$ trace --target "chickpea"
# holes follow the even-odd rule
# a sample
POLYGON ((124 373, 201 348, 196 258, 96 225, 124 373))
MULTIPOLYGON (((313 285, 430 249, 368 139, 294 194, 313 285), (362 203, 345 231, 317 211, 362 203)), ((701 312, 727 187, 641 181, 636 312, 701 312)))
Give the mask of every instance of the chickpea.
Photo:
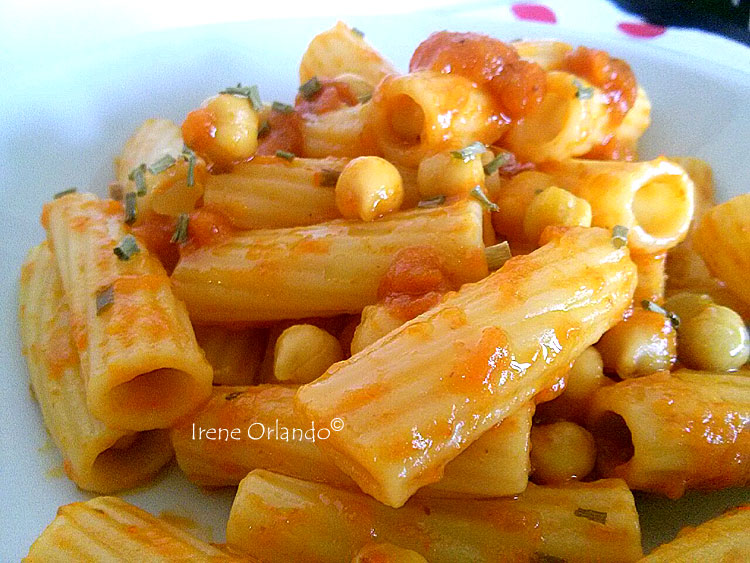
POLYGON ((394 165, 382 158, 373 156, 363 156, 351 160, 344 168, 336 183, 335 192, 336 205, 343 217, 350 219, 360 219, 364 221, 371 221, 388 213, 398 210, 403 200, 404 193, 401 175, 394 165))
POLYGON ((575 423, 566 421, 549 424, 533 426, 530 434, 532 475, 535 481, 541 484, 560 484, 573 480, 585 478, 593 469, 596 459, 596 448, 594 438, 587 430, 575 423))
POLYGON ((248 98, 227 94, 221 94, 206 101, 202 107, 189 113, 181 128, 185 144, 208 161, 223 166, 246 159, 253 155, 258 146, 258 114, 253 108, 248 98))
POLYGON ((713 304, 711 297, 706 294, 702 294, 687 292, 681 292, 670 297, 665 301, 664 308, 669 311, 675 314, 683 321, 695 316, 709 306, 713 304))
POLYGON ((485 176, 481 158, 477 157, 467 161, 462 158, 458 158, 449 152, 441 152, 423 159, 419 165, 417 175, 417 186, 420 195, 424 200, 441 195, 448 197, 455 196, 466 196, 478 185, 483 189, 485 185, 485 176))
POLYGON ((662 370, 669 370, 676 360, 676 335, 670 319, 661 313, 643 310, 635 310, 630 318, 617 324, 603 335, 596 347, 601 354, 606 370, 615 372, 623 379, 643 376, 662 370))
POLYGON ((592 213, 590 204, 585 200, 574 195, 566 190, 554 186, 550 186, 539 193, 533 198, 524 216, 523 227, 526 239, 531 242, 537 242, 546 226, 578 226, 591 227, 592 213))
POLYGON ((311 382, 319 377, 333 364, 343 359, 343 352, 338 339, 322 329, 313 325, 302 324, 292 326, 283 331, 275 343, 273 369, 275 379, 282 382, 303 384, 311 382))
POLYGON ((727 307, 716 305, 708 305, 695 315, 682 320, 679 329, 679 360, 688 367, 699 370, 722 371, 730 371, 737 370, 746 363, 750 354, 750 338, 746 327, 740 315, 727 307))

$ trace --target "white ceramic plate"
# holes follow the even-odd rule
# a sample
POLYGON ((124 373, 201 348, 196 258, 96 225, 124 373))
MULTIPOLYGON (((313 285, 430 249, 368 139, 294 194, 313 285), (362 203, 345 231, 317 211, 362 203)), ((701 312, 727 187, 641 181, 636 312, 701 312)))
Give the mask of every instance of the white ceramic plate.
MULTIPOLYGON (((2 406, 0 413, 0 555, 2 561, 18 560, 63 504, 92 497, 61 476, 61 458, 49 441, 36 406, 31 399, 17 332, 17 279, 25 251, 45 237, 37 219, 43 202, 59 190, 72 186, 102 194, 112 174, 111 161, 133 129, 147 117, 164 116, 179 121, 203 99, 231 83, 260 84, 263 99, 291 101, 296 90, 298 62, 310 37, 334 23, 330 18, 260 22, 195 28, 140 37, 22 77, 6 77, 0 89, 0 327, 6 343, 0 351, 2 406)), ((450 19, 423 15, 356 19, 350 23, 366 31, 368 39, 403 70, 415 46, 432 31, 443 29, 483 31, 507 40, 519 37, 558 37, 571 42, 604 48, 629 61, 653 101, 653 125, 644 138, 644 158, 662 154, 697 155, 713 164, 721 199, 748 191, 747 174, 750 163, 750 76, 658 49, 648 44, 569 32, 557 27, 487 21, 452 15, 450 19)), ((173 466, 153 486, 125 494, 125 498, 152 512, 170 511, 195 519, 217 542, 222 540, 232 492, 206 493, 189 484, 173 466)), ((646 548, 671 538, 683 524, 696 524, 743 500, 750 502, 750 490, 734 490, 707 495, 691 494, 675 503, 638 495, 646 548)))

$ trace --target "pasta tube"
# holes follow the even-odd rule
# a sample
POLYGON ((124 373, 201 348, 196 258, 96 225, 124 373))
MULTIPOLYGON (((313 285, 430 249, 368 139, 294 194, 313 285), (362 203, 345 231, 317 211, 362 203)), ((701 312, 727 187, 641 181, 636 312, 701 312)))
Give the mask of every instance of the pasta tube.
POLYGON ((708 267, 709 271, 725 283, 729 289, 747 305, 750 306, 750 297, 744 277, 750 267, 750 215, 750 194, 743 194, 713 208, 705 214, 694 234, 693 245, 708 267))
POLYGON ((336 364, 317 381, 299 388, 297 404, 307 420, 326 425, 333 417, 343 419, 344 429, 318 445, 369 494, 390 506, 400 506, 420 487, 439 480, 445 466, 480 435, 567 372, 570 363, 618 320, 631 299, 635 284, 635 268, 625 247, 615 248, 609 233, 601 229, 571 228, 532 254, 511 259, 499 270, 476 284, 466 285, 423 314, 410 321, 346 361, 336 364))
POLYGON ((593 209, 592 225, 609 228, 619 225, 629 228, 628 241, 631 248, 639 252, 653 253, 663 251, 675 246, 684 239, 687 234, 694 211, 694 183, 682 168, 663 158, 645 162, 623 162, 580 160, 572 159, 559 162, 549 162, 540 166, 541 171, 553 177, 557 186, 563 188, 588 201, 593 209))
POLYGON ((624 478, 631 488, 659 493, 674 499, 682 496, 686 489, 716 489, 750 484, 750 470, 744 458, 750 449, 750 380, 744 376, 680 370, 672 374, 660 373, 600 388, 593 397, 589 417, 589 426, 597 441, 599 453, 598 467, 603 476, 624 478))
POLYGON ((378 149, 373 140, 368 127, 372 112, 372 104, 368 102, 320 114, 306 114, 301 122, 301 128, 303 147, 303 155, 310 158, 339 157, 353 157, 378 154, 378 149))
POLYGON ((56 517, 32 545, 27 556, 23 561, 27 563, 45 563, 75 561, 84 562, 123 562, 142 561, 155 562, 188 561, 212 563, 239 561, 249 562, 247 556, 235 556, 229 551, 202 541, 172 525, 116 497, 98 497, 86 502, 77 502, 60 507, 56 517))
POLYGON ((31 387, 41 409, 45 425, 64 458, 63 466, 66 473, 80 488, 101 493, 109 493, 139 485, 151 479, 173 457, 167 432, 158 430, 136 433, 109 428, 90 414, 86 402, 84 382, 80 372, 78 357, 70 335, 70 316, 58 273, 46 242, 31 250, 22 271, 19 302, 20 306, 19 317, 22 340, 29 370, 31 387))
POLYGON ((395 253, 402 248, 414 246, 432 246, 445 263, 446 273, 458 284, 480 279, 487 274, 482 238, 482 210, 476 202, 464 201, 450 206, 399 212, 374 222, 335 221, 301 228, 240 232, 217 244, 184 253, 173 273, 172 280, 177 295, 184 300, 194 322, 201 324, 272 321, 359 312, 365 306, 376 302, 378 286, 395 253))
POLYGON ((619 479, 557 487, 531 486, 517 498, 471 500, 435 499, 413 499, 401 509, 389 508, 360 493, 339 490, 323 485, 306 482, 256 469, 242 481, 231 510, 227 530, 227 541, 230 546, 270 563, 293 561, 321 562, 349 560, 374 537, 383 538, 403 548, 415 551, 432 563, 495 562, 501 554, 503 559, 525 561, 546 558, 571 562, 596 561, 629 562, 641 557, 639 525, 632 494, 619 479))
POLYGON ((427 563, 426 559, 414 551, 404 549, 389 543, 370 543, 361 548, 354 558, 351 563, 427 563))
POLYGON ((168 155, 176 159, 182 151, 183 143, 180 127, 170 120, 166 119, 148 119, 138 127, 125 144, 120 155, 114 160, 115 176, 117 182, 124 186, 131 187, 126 191, 135 191, 135 183, 130 176, 132 171, 143 163, 149 165, 168 155))
MULTIPOLYGON (((312 426, 294 412, 293 402, 296 387, 280 385, 260 385, 248 387, 215 386, 211 400, 196 414, 185 419, 171 431, 171 436, 179 466, 192 482, 207 487, 236 485, 253 469, 264 469, 304 480, 325 483, 335 487, 356 489, 356 484, 331 461, 316 445, 338 430, 337 426, 312 426)), ((419 491, 419 495, 444 497, 463 496, 494 496, 518 494, 526 488, 529 470, 529 436, 533 407, 527 404, 518 409, 502 422, 489 430, 446 467, 444 479, 419 491)))
POLYGON ((492 97, 469 80, 457 74, 444 74, 434 71, 420 71, 406 75, 386 77, 375 90, 372 101, 371 131, 380 150, 387 159, 397 164, 416 167, 423 158, 443 150, 460 149, 476 141, 490 144, 500 138, 506 126, 492 97))
POLYGON ((131 237, 127 248, 120 247, 127 232, 123 223, 123 207, 119 202, 99 200, 91 194, 70 194, 46 204, 42 219, 52 247, 70 311, 72 333, 81 362, 88 407, 94 416, 110 426, 132 430, 144 430, 167 427, 203 402, 210 395, 212 371, 197 343, 185 308, 172 294, 169 279, 160 263, 131 237), (114 252, 116 245, 128 260, 120 259, 114 252))
POLYGON ((318 223, 340 217, 334 198, 334 188, 337 179, 347 160, 330 158, 317 160, 296 158, 290 162, 274 157, 256 157, 249 161, 235 166, 230 173, 208 176, 204 197, 205 204, 224 213, 236 228, 247 229, 291 227, 318 223))
POLYGON ((333 78, 343 74, 355 74, 374 86, 385 76, 397 72, 390 62, 386 60, 372 47, 365 41, 362 35, 342 22, 338 22, 333 28, 315 36, 308 46, 301 59, 299 74, 301 84, 316 76, 320 78, 333 78))
POLYGON ((502 146, 514 152, 520 159, 538 162, 561 160, 585 154, 604 139, 608 131, 609 125, 607 110, 607 100, 599 89, 584 83, 583 79, 566 72, 554 71, 547 73, 547 91, 540 105, 528 115, 512 124, 506 135, 502 139, 502 146), (587 95, 580 95, 581 88, 586 89, 587 95))
POLYGON ((217 326, 196 326, 194 329, 197 343, 204 352, 206 359, 213 369, 213 385, 248 385, 257 381, 265 352, 267 339, 266 331, 259 329, 235 329, 217 326))
POLYGON ((728 562, 735 561, 739 562, 744 560, 750 552, 750 535, 748 531, 750 527, 750 506, 741 506, 694 528, 683 529, 673 541, 658 547, 646 557, 642 559, 640 563, 689 563, 701 561, 719 561, 728 562))

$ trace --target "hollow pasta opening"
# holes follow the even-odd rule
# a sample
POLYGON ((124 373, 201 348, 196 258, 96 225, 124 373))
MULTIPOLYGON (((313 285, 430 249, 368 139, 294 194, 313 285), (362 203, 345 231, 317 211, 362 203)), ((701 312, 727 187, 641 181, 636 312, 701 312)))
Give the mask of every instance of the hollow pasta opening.
POLYGON ((118 439, 113 445, 99 454, 94 461, 91 473, 93 481, 92 485, 98 493, 109 493, 135 485, 148 479, 166 463, 171 456, 170 446, 167 431, 163 430, 153 430, 126 434, 118 439))
POLYGON ((396 140, 408 146, 419 144, 425 124, 425 115, 421 106, 412 98, 405 94, 400 94, 391 101, 388 121, 392 134, 396 140))
POLYGON ((613 468, 628 462, 635 454, 634 446, 631 433, 624 418, 615 412, 608 411, 601 415, 591 428, 596 444, 599 469, 603 472, 607 472, 613 468))
POLYGON ((108 405, 115 413, 117 418, 121 417, 125 428, 140 429, 158 428, 168 426, 168 424, 160 424, 159 421, 171 421, 193 406, 193 378, 186 372, 169 368, 162 368, 145 373, 115 387, 110 390, 107 399, 108 405))
POLYGON ((522 136, 525 144, 532 145, 539 145, 551 143, 563 133, 569 120, 571 109, 568 99, 554 92, 548 92, 541 104, 532 114, 526 117, 518 127, 523 129, 522 136))
POLYGON ((632 205, 632 211, 637 223, 645 233, 656 238, 672 237, 682 229, 686 220, 689 216, 689 201, 685 191, 683 182, 681 177, 677 175, 660 175, 648 181, 636 191, 632 205))

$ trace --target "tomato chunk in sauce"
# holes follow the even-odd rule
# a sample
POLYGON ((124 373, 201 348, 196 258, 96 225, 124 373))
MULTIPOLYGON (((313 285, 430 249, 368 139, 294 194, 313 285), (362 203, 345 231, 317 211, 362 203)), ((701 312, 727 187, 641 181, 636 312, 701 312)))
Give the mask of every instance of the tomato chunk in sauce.
POLYGON ((319 115, 340 109, 357 105, 359 100, 347 82, 324 79, 319 79, 320 89, 311 95, 305 96, 299 92, 295 101, 295 109, 303 116, 312 114, 319 115))
POLYGON ((432 70, 444 73, 456 73, 471 80, 481 87, 486 87, 501 104, 509 117, 515 119, 520 118, 532 111, 541 101, 546 90, 545 73, 536 63, 522 60, 512 46, 494 38, 476 33, 464 33, 441 31, 431 35, 417 47, 410 61, 409 70, 412 72, 420 70, 432 70))

